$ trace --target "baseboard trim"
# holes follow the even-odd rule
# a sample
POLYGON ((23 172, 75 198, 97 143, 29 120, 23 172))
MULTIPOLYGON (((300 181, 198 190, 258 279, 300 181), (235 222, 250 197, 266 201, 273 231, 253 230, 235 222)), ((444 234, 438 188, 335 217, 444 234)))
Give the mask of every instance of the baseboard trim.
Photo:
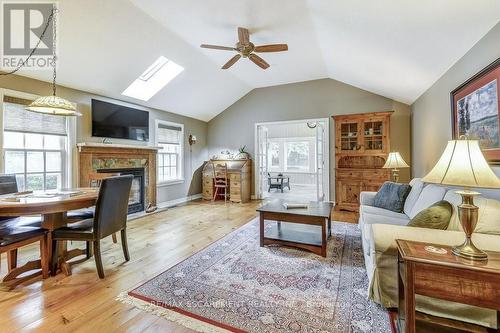
POLYGON ((202 198, 202 193, 198 193, 193 195, 172 200, 158 203, 158 209, 162 209, 167 208, 178 205, 179 204, 202 198))
POLYGON ((144 211, 139 212, 128 215, 127 220, 127 221, 131 221, 148 215, 155 214, 160 212, 165 211, 172 207, 180 204, 183 203, 202 198, 202 195, 203 194, 199 193, 194 195, 163 202, 157 204, 157 208, 154 212, 148 213, 144 211))

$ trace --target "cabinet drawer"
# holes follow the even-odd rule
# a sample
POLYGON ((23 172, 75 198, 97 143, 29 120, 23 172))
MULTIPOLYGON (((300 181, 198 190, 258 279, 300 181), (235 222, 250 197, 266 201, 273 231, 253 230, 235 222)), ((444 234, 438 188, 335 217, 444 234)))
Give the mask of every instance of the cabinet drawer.
POLYGON ((363 178, 364 172, 365 171, 357 170, 341 170, 337 169, 337 178, 347 178, 351 179, 355 178, 358 179, 363 178))
POLYGON ((388 179, 389 175, 387 169, 379 169, 375 170, 369 170, 363 171, 363 178, 370 179, 374 179, 374 178, 382 180, 384 180, 388 179))
POLYGON ((229 178, 232 182, 234 180, 236 181, 240 181, 241 177, 241 175, 237 173, 231 173, 230 175, 229 173, 229 178))

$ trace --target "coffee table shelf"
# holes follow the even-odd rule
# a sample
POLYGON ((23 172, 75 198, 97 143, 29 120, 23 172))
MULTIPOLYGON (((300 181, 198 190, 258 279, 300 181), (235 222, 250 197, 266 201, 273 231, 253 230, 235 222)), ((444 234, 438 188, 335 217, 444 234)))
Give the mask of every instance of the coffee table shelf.
POLYGON ((327 255, 326 250, 327 239, 331 234, 331 212, 333 208, 333 203, 327 202, 308 202, 308 208, 302 209, 287 209, 283 207, 284 200, 274 200, 257 209, 260 214, 260 246, 271 245, 278 245, 299 248, 307 250, 324 257, 327 255))

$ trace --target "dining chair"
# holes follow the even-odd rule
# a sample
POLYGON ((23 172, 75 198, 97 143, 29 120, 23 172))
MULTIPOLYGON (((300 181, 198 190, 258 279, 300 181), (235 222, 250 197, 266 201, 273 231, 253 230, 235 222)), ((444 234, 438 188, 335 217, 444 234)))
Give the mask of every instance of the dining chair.
MULTIPOLYGON (((41 227, 41 216, 33 217, 0 217, 0 254, 7 253, 8 274, 1 280, 11 289, 21 283, 41 274, 43 278, 47 278, 49 263, 47 241, 47 231, 41 227), (33 260, 28 262, 22 266, 17 267, 18 248, 37 242, 40 242, 40 259, 33 260), (18 276, 35 269, 41 269, 29 275, 18 276)), ((0 175, 0 195, 17 193, 18 189, 15 175, 0 175)))
POLYGON ((213 163, 213 175, 215 191, 214 192, 213 201, 215 201, 217 197, 219 190, 220 189, 224 189, 224 198, 225 204, 227 201, 227 196, 229 184, 228 180, 227 165, 226 163, 213 163))
POLYGON ((54 276, 57 269, 58 260, 57 249, 58 249, 57 242, 66 240, 84 241, 89 243, 93 243, 94 256, 99 277, 104 279, 104 272, 100 249, 100 240, 120 230, 123 253, 126 261, 130 261, 126 235, 126 224, 127 220, 129 195, 132 183, 133 175, 120 176, 103 179, 100 188, 96 205, 94 217, 59 228, 52 232, 52 256, 51 271, 54 276))
MULTIPOLYGON (((67 212, 67 218, 69 223, 71 223, 87 219, 94 217, 95 207, 91 207, 93 208, 88 208, 76 210, 71 211, 67 212)), ((119 173, 102 173, 94 172, 89 174, 89 186, 92 188, 99 188, 102 182, 102 180, 111 177, 119 176, 119 173)), ((113 243, 117 243, 117 238, 116 233, 113 233, 112 236, 113 243)))

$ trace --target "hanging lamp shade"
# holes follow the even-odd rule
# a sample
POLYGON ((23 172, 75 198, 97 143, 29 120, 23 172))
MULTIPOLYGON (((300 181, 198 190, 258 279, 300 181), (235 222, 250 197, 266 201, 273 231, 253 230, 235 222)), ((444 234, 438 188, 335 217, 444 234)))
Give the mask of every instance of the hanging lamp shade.
POLYGON ((75 104, 70 102, 65 99, 55 96, 44 96, 38 98, 31 103, 25 110, 39 113, 62 116, 81 116, 80 112, 77 112, 75 104))

